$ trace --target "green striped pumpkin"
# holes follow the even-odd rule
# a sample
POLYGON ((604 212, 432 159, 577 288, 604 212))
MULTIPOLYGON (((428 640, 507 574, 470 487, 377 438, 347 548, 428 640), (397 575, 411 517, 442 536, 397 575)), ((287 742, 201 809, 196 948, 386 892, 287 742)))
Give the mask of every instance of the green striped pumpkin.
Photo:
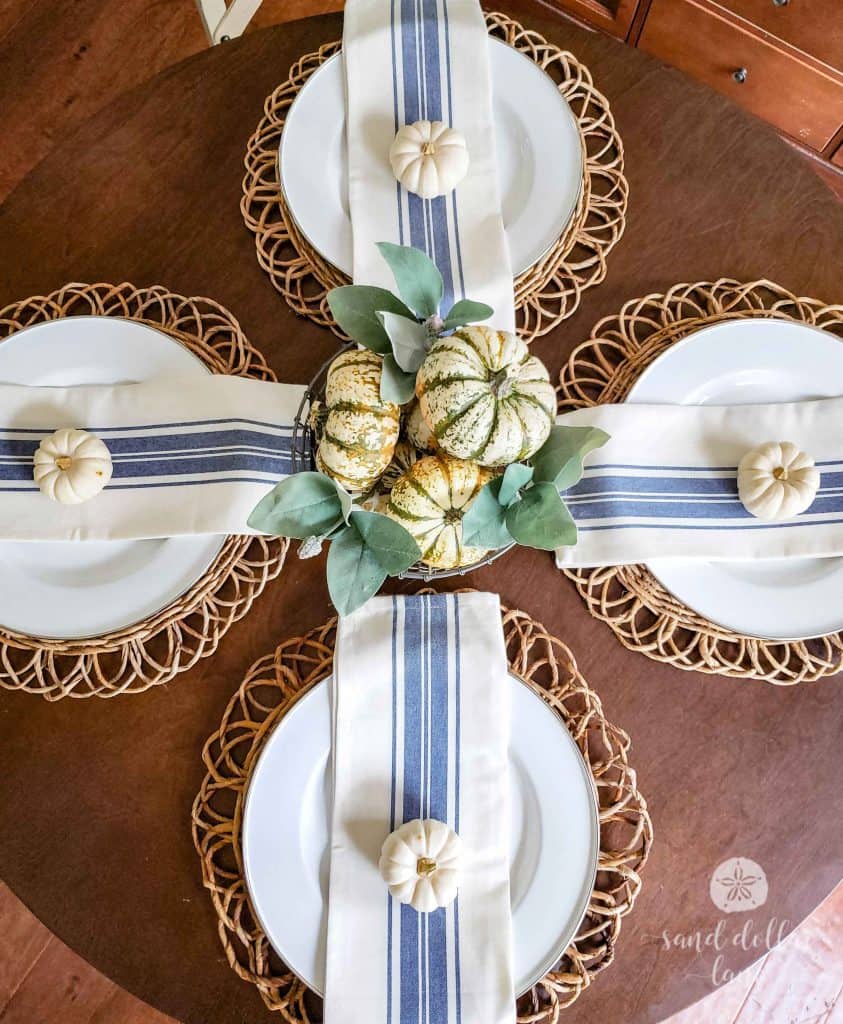
POLYGON ((495 474, 473 462, 458 460, 446 455, 437 454, 421 458, 392 486, 386 513, 406 528, 418 543, 423 563, 435 568, 448 569, 468 565, 478 561, 488 553, 486 549, 464 546, 462 542, 462 518, 480 490, 495 474))
POLYGON ((400 423, 400 407, 380 398, 382 357, 365 349, 348 349, 335 358, 327 372, 325 399, 327 411, 316 454, 316 463, 319 470, 330 476, 352 493, 364 492, 371 488, 389 464, 398 439, 400 423))
POLYGON ((435 341, 418 372, 416 386, 421 412, 440 448, 456 458, 473 460, 485 466, 502 466, 528 458, 540 448, 548 436, 556 413, 556 396, 546 368, 516 335, 482 326, 461 328, 453 334, 435 341))

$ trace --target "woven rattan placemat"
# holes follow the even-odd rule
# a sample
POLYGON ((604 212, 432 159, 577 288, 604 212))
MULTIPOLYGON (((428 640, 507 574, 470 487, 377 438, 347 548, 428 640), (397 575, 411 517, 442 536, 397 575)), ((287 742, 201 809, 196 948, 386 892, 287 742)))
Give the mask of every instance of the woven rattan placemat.
MULTIPOLYGON (((311 1024, 322 1020, 320 999, 292 974, 272 950, 251 907, 244 880, 241 841, 242 814, 251 772, 269 734, 292 706, 309 688, 332 672, 336 619, 285 642, 254 664, 227 707, 219 729, 208 741, 202 754, 207 773, 193 807, 193 839, 202 863, 203 879, 218 917, 218 932, 228 962, 237 975, 255 985, 266 1005, 292 1024, 311 1024)), ((629 759, 629 736, 605 719, 600 699, 583 678, 568 647, 523 611, 503 609, 503 625, 511 671, 530 684, 563 719, 587 762, 597 791, 600 813, 600 848, 597 877, 586 915, 574 942, 543 980, 519 1000, 519 1024, 555 1024, 560 1008, 570 1005, 612 961, 623 918, 630 912, 641 886, 640 871, 648 857, 652 836, 651 820, 629 759)))
MULTIPOLYGON (((486 13, 489 32, 525 54, 554 79, 577 119, 584 152, 584 180, 576 211, 563 233, 545 256, 516 279, 515 291, 518 331, 527 342, 549 331, 577 309, 582 291, 603 281, 608 254, 622 235, 625 225, 628 187, 623 168, 623 148, 606 98, 595 88, 589 70, 571 54, 548 42, 544 37, 500 13, 486 13)), ((342 273, 319 256, 300 233, 286 205, 278 179, 278 148, 287 113, 297 94, 313 72, 340 49, 340 42, 329 43, 299 59, 292 67, 288 77, 265 101, 263 117, 248 143, 241 209, 247 226, 255 235, 258 262, 295 312, 340 333, 327 308, 326 291, 349 281, 342 273)))
MULTIPOLYGON (((839 672, 843 666, 843 632, 805 641, 770 641, 737 634, 698 615, 666 591, 643 565, 567 570, 592 615, 606 623, 627 648, 682 669, 788 685, 811 681, 839 672)), ((628 301, 619 313, 605 318, 594 327, 588 340, 577 347, 560 374, 559 411, 623 401, 638 376, 663 352, 689 334, 718 322, 749 317, 787 319, 821 328, 843 338, 843 305, 829 306, 815 299, 798 297, 768 280, 744 284, 724 278, 715 282, 676 285, 667 292, 628 301)))
MULTIPOLYGON (((67 697, 111 697, 121 693, 138 692, 167 681, 212 654, 231 625, 245 615, 267 582, 280 573, 289 542, 248 536, 229 536, 211 566, 182 596, 154 614, 120 631, 82 640, 45 639, 0 628, 0 687, 37 693, 52 701, 67 697)), ((180 296, 162 287, 138 288, 130 284, 83 284, 73 283, 49 295, 32 297, 0 309, 0 341, 33 324, 74 316, 91 315, 128 318, 164 331, 178 340, 215 372, 265 380, 275 379, 258 350, 248 341, 235 318, 223 307, 206 298, 180 296)))

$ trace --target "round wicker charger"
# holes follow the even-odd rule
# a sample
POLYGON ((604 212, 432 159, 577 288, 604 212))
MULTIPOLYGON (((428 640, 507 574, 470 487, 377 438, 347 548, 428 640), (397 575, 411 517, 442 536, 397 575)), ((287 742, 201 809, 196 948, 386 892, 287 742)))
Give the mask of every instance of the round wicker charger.
MULTIPOLYGON (((594 617, 606 622, 625 647, 677 668, 786 685, 812 681, 839 672, 843 666, 843 632, 805 641, 770 641, 735 633, 698 615, 666 591, 643 564, 589 569, 565 569, 594 617)), ((627 302, 619 313, 605 318, 594 327, 588 340, 577 347, 560 374, 559 411, 623 401, 639 374, 666 350, 689 334, 718 322, 748 317, 787 319, 821 328, 843 338, 843 305, 830 306, 811 298, 798 297, 778 285, 763 280, 750 283, 725 280, 676 285, 664 294, 653 294, 627 302)))
MULTIPOLYGON (((336 619, 302 636, 288 640, 253 665, 225 711, 219 730, 206 742, 203 758, 207 771, 192 810, 194 844, 201 859, 203 879, 218 917, 218 933, 228 962, 238 976, 256 986, 265 1004, 292 1024, 314 1024, 322 1019, 321 1000, 293 975, 273 951, 252 910, 244 880, 241 845, 242 813, 251 772, 267 738, 281 718, 309 688, 332 672, 336 619)), ((556 1024, 560 1009, 572 1004, 597 975, 611 963, 624 916, 630 912, 641 886, 640 870, 646 862, 652 840, 652 824, 629 759, 629 736, 606 720, 599 697, 584 680, 568 647, 523 611, 501 609, 510 668, 554 708, 566 724, 590 768, 600 807, 600 847, 597 878, 587 912, 576 938, 556 965, 518 1004, 518 1024, 556 1024)))
MULTIPOLYGON (((570 54, 501 13, 486 13, 489 32, 525 54, 553 78, 571 108, 578 123, 585 159, 584 180, 576 211, 563 233, 544 257, 514 280, 518 331, 527 342, 550 331, 578 308, 582 291, 604 280, 608 254, 622 235, 625 225, 628 185, 623 172, 623 148, 606 98, 594 87, 589 70, 570 54)), ((248 143, 241 209, 247 226, 255 235, 258 262, 295 312, 329 328, 342 337, 327 308, 326 295, 330 289, 349 282, 344 274, 323 259, 302 236, 287 208, 278 179, 278 148, 287 113, 296 95, 313 72, 340 49, 339 41, 323 45, 318 51, 304 56, 293 65, 287 78, 265 101, 263 118, 248 143)))
MULTIPOLYGON (((180 597, 150 617, 116 632, 82 640, 45 639, 0 628, 0 687, 37 693, 51 701, 67 697, 111 697, 121 693, 138 692, 167 681, 214 653, 220 641, 231 625, 245 615, 268 581, 280 574, 289 542, 250 536, 229 536, 209 569, 180 597)), ((47 296, 35 296, 0 309, 0 341, 20 330, 41 322, 82 315, 110 316, 135 320, 171 334, 215 372, 269 380, 275 379, 259 351, 250 344, 233 315, 210 299, 177 295, 162 287, 139 288, 127 283, 117 285, 71 283, 47 296)))

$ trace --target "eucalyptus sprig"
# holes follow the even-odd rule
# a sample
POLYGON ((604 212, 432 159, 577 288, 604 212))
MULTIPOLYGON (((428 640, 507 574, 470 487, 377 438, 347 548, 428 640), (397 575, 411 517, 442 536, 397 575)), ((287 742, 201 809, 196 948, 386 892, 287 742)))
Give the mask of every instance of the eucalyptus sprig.
POLYGON ((300 472, 284 479, 254 507, 247 521, 251 528, 266 534, 301 539, 300 558, 317 556, 326 540, 330 545, 327 560, 327 581, 332 602, 340 614, 346 615, 358 608, 377 592, 387 577, 400 575, 420 557, 421 552, 415 540, 403 526, 386 516, 357 507, 352 496, 339 484, 321 472, 300 472))
POLYGON ((585 455, 608 442, 609 435, 596 427, 552 426, 549 437, 529 463, 511 463, 504 472, 482 488, 462 520, 463 544, 497 550, 513 542, 546 551, 577 543, 577 528, 560 492, 569 488, 581 478, 585 455))
POLYGON ((486 304, 466 299, 456 302, 444 316, 439 315, 444 291, 442 275, 434 262, 418 248, 382 242, 376 246, 391 270, 399 292, 398 296, 382 288, 363 285, 351 285, 335 288, 328 293, 327 300, 334 320, 352 340, 382 355, 384 362, 381 384, 381 399, 404 405, 413 397, 416 373, 435 339, 467 324, 488 319, 494 310, 486 304))

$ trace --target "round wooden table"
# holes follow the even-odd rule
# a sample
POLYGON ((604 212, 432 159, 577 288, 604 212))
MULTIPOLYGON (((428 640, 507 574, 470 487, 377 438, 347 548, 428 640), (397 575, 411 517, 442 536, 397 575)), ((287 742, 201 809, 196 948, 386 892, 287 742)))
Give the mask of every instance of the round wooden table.
MULTIPOLYGON (((765 942, 789 931, 827 895, 841 876, 843 680, 786 688, 679 672, 627 651, 593 618, 547 554, 517 550, 469 580, 535 615, 570 645, 612 720, 630 732, 639 779, 654 819, 656 838, 639 901, 624 926, 614 961, 563 1018, 569 1021, 655 1022, 690 1003, 762 954, 765 942), (720 863, 733 856, 752 858, 767 872, 768 902, 753 913, 724 915, 709 898, 709 879, 720 863)), ((47 703, 32 695, 0 693, 0 875, 52 931, 124 987, 183 1022, 223 1024, 275 1019, 224 961, 190 833, 190 808, 203 774, 200 751, 249 665, 284 638, 315 626, 331 615, 321 560, 302 562, 291 556, 284 572, 225 639, 217 655, 167 686, 128 698, 47 703)), ((294 317, 259 268, 238 208, 245 142, 261 115, 263 101, 298 56, 341 34, 338 15, 283 25, 202 53, 121 98, 57 147, 0 208, 0 305, 71 281, 162 284, 185 294, 209 295, 232 310, 283 381, 307 381, 336 345, 331 333, 294 317)), ((625 146, 630 195, 628 226, 602 285, 587 292, 577 313, 535 347, 554 373, 599 317, 618 310, 624 300, 684 281, 770 278, 795 292, 829 301, 841 297, 843 211, 804 161, 767 129, 682 75, 604 37, 581 30, 534 3, 505 4, 506 11, 580 57, 610 100, 625 146)))

